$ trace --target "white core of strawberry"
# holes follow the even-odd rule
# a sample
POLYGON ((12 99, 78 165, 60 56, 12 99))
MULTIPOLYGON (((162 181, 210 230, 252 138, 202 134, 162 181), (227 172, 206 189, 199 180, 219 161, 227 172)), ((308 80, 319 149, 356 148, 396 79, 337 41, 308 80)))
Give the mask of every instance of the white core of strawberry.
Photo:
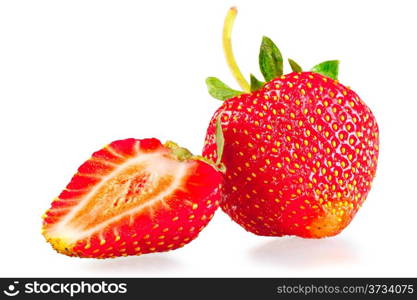
MULTIPOLYGON (((167 156, 166 152, 155 153, 138 153, 138 156, 127 161, 119 166, 107 176, 103 177, 99 183, 87 194, 83 197, 77 205, 71 208, 70 212, 57 223, 46 231, 47 238, 55 239, 59 239, 68 245, 70 245, 95 233, 99 233, 110 224, 128 216, 132 216, 142 210, 151 207, 158 201, 162 201, 176 190, 181 188, 183 182, 183 178, 193 161, 181 162, 173 159, 167 156), (86 230, 73 225, 72 221, 77 214, 84 208, 92 197, 95 197, 100 189, 108 184, 111 179, 116 177, 129 168, 142 165, 145 167, 141 170, 150 175, 146 181, 146 188, 149 192, 153 188, 161 177, 168 176, 174 177, 169 186, 155 196, 148 199, 144 202, 134 206, 113 217, 109 218, 93 227, 86 230)), ((92 209, 88 212, 92 218, 104 212, 92 209)), ((114 203, 112 202, 106 204, 108 208, 114 203)))

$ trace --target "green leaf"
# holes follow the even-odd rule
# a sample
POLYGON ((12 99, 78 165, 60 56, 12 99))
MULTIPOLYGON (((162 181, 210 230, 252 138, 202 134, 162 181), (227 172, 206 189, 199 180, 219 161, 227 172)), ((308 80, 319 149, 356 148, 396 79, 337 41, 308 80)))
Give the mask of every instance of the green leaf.
POLYGON ((335 80, 337 80, 338 76, 339 65, 339 61, 337 60, 328 60, 330 61, 325 61, 313 67, 311 70, 312 71, 331 78, 335 80))
POLYGON ((250 74, 250 86, 251 92, 257 91, 257 90, 261 89, 264 83, 265 82, 260 81, 252 74, 250 74))
POLYGON ((217 159, 215 164, 218 165, 221 163, 222 155, 223 155, 224 143, 224 137, 222 128, 221 123, 221 119, 223 112, 220 112, 216 120, 216 137, 217 155, 217 159))
POLYGON ((288 61, 293 72, 302 72, 302 69, 300 65, 293 60, 289 58, 288 61))
POLYGON ((214 77, 208 77, 206 80, 206 84, 210 95, 215 98, 223 101, 238 95, 242 94, 243 92, 235 90, 231 88, 218 79, 214 77))
POLYGON ((283 74, 283 59, 281 53, 275 44, 269 38, 264 36, 261 44, 259 56, 259 65, 262 73, 266 81, 269 81, 283 74))

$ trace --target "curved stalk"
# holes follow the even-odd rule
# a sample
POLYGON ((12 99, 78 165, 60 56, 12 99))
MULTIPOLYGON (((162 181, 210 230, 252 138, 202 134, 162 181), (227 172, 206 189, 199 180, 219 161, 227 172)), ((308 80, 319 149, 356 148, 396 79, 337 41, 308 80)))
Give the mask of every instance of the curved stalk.
POLYGON ((226 60, 231 72, 241 88, 246 92, 250 92, 250 86, 242 74, 237 64, 233 53, 231 39, 231 35, 234 23, 237 13, 237 7, 233 7, 229 9, 224 22, 223 33, 223 47, 226 60))

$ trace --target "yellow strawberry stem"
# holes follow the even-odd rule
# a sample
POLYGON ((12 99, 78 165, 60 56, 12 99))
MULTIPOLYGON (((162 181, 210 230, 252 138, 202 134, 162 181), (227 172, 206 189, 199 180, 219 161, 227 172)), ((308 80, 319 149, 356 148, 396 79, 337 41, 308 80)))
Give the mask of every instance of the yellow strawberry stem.
POLYGON ((223 47, 226 60, 231 72, 242 89, 246 92, 250 92, 250 86, 242 74, 237 64, 233 53, 231 39, 231 35, 234 23, 237 13, 237 7, 233 7, 229 9, 224 22, 223 33, 223 47))

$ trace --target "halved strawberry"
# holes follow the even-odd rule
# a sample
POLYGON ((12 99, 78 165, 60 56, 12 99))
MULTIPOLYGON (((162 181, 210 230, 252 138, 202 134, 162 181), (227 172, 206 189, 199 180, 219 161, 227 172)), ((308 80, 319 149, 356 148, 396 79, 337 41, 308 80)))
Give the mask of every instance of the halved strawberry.
POLYGON ((64 190, 52 203, 51 207, 44 216, 43 234, 57 252, 72 256, 99 258, 106 258, 172 250, 183 246, 195 238, 213 216, 218 204, 222 175, 215 167, 172 142, 167 142, 164 146, 158 139, 128 139, 116 141, 93 154, 91 158, 79 167, 78 171, 64 190))

